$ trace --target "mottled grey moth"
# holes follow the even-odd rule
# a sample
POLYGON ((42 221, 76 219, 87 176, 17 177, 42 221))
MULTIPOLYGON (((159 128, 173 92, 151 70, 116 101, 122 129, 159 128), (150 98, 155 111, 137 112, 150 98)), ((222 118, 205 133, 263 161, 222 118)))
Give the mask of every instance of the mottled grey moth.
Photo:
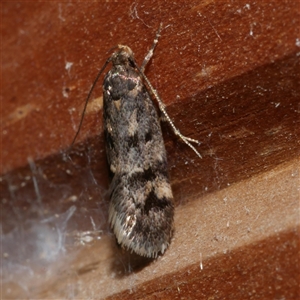
POLYGON ((110 188, 109 222, 118 242, 121 246, 142 256, 155 257, 159 254, 163 254, 169 245, 173 234, 173 220, 174 214, 173 197, 168 174, 166 153, 160 123, 157 112, 150 95, 152 94, 157 101, 161 112, 172 128, 175 133, 201 157, 197 151, 189 142, 199 143, 198 141, 182 135, 174 125, 166 111, 164 104, 144 73, 145 67, 152 56, 160 35, 161 25, 152 46, 140 68, 136 63, 133 52, 128 46, 118 45, 117 49, 108 59, 100 71, 88 96, 88 100, 100 75, 110 61, 113 67, 105 76, 103 84, 103 101, 104 133, 106 144, 106 154, 112 177, 110 188))

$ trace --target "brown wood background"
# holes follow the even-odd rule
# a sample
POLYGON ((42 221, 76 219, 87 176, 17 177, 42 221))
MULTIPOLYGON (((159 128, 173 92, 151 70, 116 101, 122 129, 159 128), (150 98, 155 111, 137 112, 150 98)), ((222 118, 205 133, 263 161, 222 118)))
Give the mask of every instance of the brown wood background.
POLYGON ((250 299, 299 298, 299 169, 300 29, 300 8, 298 1, 261 1, 257 3, 246 1, 131 1, 118 2, 1 2, 2 55, 1 106, 1 158, 2 294, 5 299, 30 298, 56 298, 175 299, 250 299), (79 138, 68 158, 65 154, 76 132, 84 102, 94 78, 115 45, 126 44, 132 48, 138 62, 142 61, 152 42, 160 22, 165 26, 154 56, 146 73, 166 104, 168 112, 181 132, 203 142, 198 148, 203 157, 202 161, 187 147, 175 138, 167 124, 163 125, 176 208, 176 233, 170 249, 158 261, 150 262, 131 256, 117 248, 107 224, 107 204, 108 173, 103 142, 101 81, 89 106, 79 138))

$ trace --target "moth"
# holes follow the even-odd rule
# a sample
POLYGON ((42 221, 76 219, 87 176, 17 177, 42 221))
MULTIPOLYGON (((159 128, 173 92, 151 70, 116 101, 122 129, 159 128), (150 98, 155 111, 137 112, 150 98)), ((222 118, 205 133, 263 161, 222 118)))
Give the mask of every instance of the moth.
MULTIPOLYGON (((173 197, 168 172, 166 152, 157 110, 151 98, 155 98, 162 114, 175 133, 201 157, 199 153, 190 142, 200 143, 196 140, 183 136, 175 126, 166 111, 165 107, 158 94, 144 73, 144 69, 151 58, 158 41, 162 27, 161 24, 152 45, 140 68, 135 60, 133 51, 126 45, 118 45, 117 50, 109 57, 97 76, 88 96, 88 100, 95 85, 108 63, 112 62, 112 67, 106 75, 103 84, 103 109, 104 131, 107 158, 112 177, 110 188, 109 222, 118 242, 121 246, 142 256, 154 258, 165 252, 171 241, 174 225, 174 212, 173 197)), ((86 109, 87 101, 84 110, 86 109)))

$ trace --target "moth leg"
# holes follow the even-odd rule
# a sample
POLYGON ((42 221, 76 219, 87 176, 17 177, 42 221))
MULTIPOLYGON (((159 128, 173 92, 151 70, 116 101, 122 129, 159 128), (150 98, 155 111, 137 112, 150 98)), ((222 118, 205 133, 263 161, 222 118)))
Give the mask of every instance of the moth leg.
MULTIPOLYGON (((181 134, 181 132, 177 129, 167 112, 165 108, 165 105, 160 98, 156 90, 151 90, 158 102, 160 111, 161 111, 163 115, 161 118, 162 121, 167 121, 170 125, 175 135, 176 135, 185 143, 201 158, 203 157, 201 155, 196 149, 190 142, 197 144, 201 144, 201 142, 195 139, 187 137, 181 134)), ((147 83, 149 84, 149 80, 147 83)), ((147 78, 146 81, 148 80, 147 78)))
POLYGON ((136 66, 136 67, 139 71, 143 77, 149 88, 149 92, 151 92, 154 96, 158 103, 159 107, 160 110, 163 115, 163 119, 167 121, 170 125, 174 133, 186 144, 196 153, 199 158, 203 158, 202 157, 201 155, 191 143, 195 143, 199 145, 200 141, 185 136, 181 134, 181 133, 176 127, 167 112, 165 108, 165 105, 161 99, 157 92, 152 85, 147 77, 137 65, 136 66))
POLYGON ((135 62, 135 66, 143 77, 149 88, 149 92, 151 92, 154 96, 158 103, 159 107, 160 110, 163 116, 161 116, 162 120, 167 121, 170 125, 174 133, 197 154, 198 157, 202 158, 202 156, 201 155, 191 143, 195 143, 199 145, 200 143, 198 140, 187 137, 181 134, 181 133, 176 127, 167 112, 165 108, 165 105, 158 94, 156 90, 155 90, 145 74, 144 75, 144 70, 146 65, 149 61, 153 55, 154 50, 158 42, 158 39, 160 35, 161 29, 162 31, 162 23, 160 23, 160 26, 157 32, 151 48, 145 58, 140 68, 135 62))
POLYGON ((153 42, 152 46, 144 59, 144 60, 140 68, 141 71, 144 72, 145 67, 152 57, 156 46, 158 42, 159 36, 160 38, 160 33, 162 29, 162 23, 160 23, 159 29, 157 31, 156 36, 153 42))

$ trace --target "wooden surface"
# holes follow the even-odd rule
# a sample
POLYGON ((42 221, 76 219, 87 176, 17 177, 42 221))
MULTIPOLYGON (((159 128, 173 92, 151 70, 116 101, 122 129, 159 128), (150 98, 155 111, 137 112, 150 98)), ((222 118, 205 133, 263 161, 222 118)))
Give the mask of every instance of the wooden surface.
POLYGON ((1 156, 2 294, 5 299, 30 298, 61 298, 170 299, 224 299, 231 294, 236 299, 250 299, 299 298, 299 168, 299 110, 300 88, 299 71, 300 35, 299 24, 300 10, 297 1, 262 1, 258 3, 223 1, 191 1, 187 2, 150 1, 146 3, 122 1, 122 5, 113 2, 63 3, 1 3, 2 17, 1 156), (168 125, 163 125, 176 208, 175 237, 168 252, 157 261, 151 262, 131 256, 117 248, 107 223, 107 190, 109 182, 103 142, 101 81, 95 91, 78 140, 68 158, 65 154, 76 132, 85 99, 94 78, 115 45, 125 44, 131 47, 140 63, 151 45, 160 21, 166 26, 146 73, 166 104, 168 112, 181 132, 202 142, 198 149, 204 157, 200 161, 192 151, 174 137, 168 125))

